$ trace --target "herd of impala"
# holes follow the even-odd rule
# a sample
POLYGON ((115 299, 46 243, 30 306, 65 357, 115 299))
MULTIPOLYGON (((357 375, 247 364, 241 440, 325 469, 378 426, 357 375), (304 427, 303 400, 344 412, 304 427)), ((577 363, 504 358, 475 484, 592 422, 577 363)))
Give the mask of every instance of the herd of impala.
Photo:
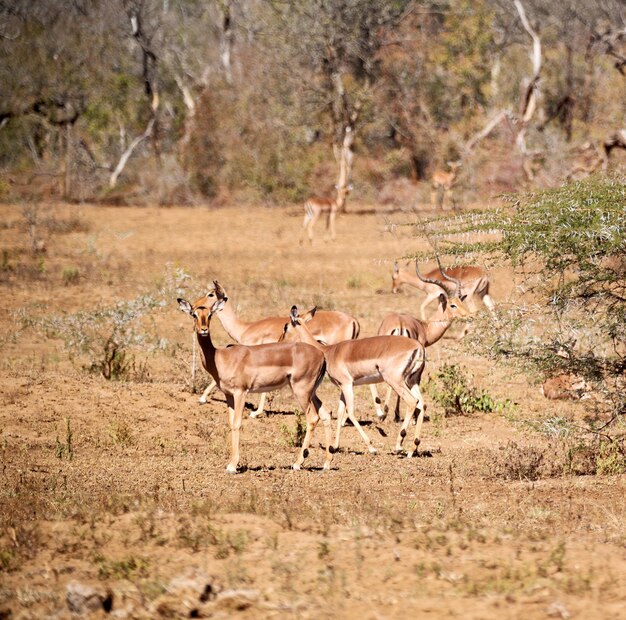
POLYGON ((354 385, 370 385, 377 415, 382 420, 386 417, 392 391, 397 394, 396 420, 401 400, 407 405, 395 446, 399 454, 411 420, 416 416, 415 435, 407 456, 412 458, 419 445, 425 405, 419 386, 426 360, 425 349, 439 340, 455 318, 467 316, 475 306, 472 297, 479 297, 492 313, 495 305, 489 295, 489 279, 481 267, 467 267, 444 270, 440 267, 424 276, 415 263, 415 276, 394 266, 391 289, 395 292, 400 284, 410 284, 427 294, 420 320, 407 314, 389 314, 383 320, 376 336, 359 339, 360 327, 358 320, 346 313, 313 309, 301 316, 293 306, 289 317, 271 317, 247 323, 236 316, 232 302, 219 282, 215 281, 212 289, 194 303, 178 298, 179 308, 193 318, 195 334, 203 354, 203 365, 213 380, 199 400, 205 403, 209 392, 217 386, 225 395, 228 407, 232 446, 227 472, 236 473, 240 461, 239 438, 246 398, 249 393, 261 393, 258 409, 250 415, 255 418, 263 411, 265 394, 289 385, 306 418, 306 433, 294 469, 300 469, 308 453, 314 429, 321 419, 324 428, 326 449, 324 469, 330 469, 333 455, 339 448, 341 427, 349 418, 371 453, 377 452, 370 439, 359 423, 354 409, 354 385), (315 393, 326 375, 340 390, 335 437, 332 441, 331 413, 315 393), (237 345, 217 349, 211 340, 210 323, 214 314, 237 345), (376 383, 387 383, 388 391, 383 409, 375 387, 376 383), (428 321, 424 316, 426 306, 437 298, 438 308, 428 321))

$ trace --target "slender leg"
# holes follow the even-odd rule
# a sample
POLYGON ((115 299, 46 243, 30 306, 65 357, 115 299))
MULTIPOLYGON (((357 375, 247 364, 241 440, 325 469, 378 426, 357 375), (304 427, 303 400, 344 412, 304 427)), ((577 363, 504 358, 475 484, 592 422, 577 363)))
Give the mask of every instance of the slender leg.
POLYGON ((311 245, 313 243, 314 229, 316 223, 319 217, 320 213, 320 212, 315 211, 317 212, 314 212, 311 218, 307 227, 307 230, 308 238, 311 245))
POLYGON ((434 189, 431 189, 430 200, 432 207, 437 208, 438 206, 438 192, 436 188, 432 188, 434 189))
POLYGON ((411 393, 417 402, 415 411, 417 411, 418 415, 416 425, 414 443, 414 450, 408 451, 407 456, 410 458, 417 454, 418 449, 421 439, 421 432, 424 416, 424 403, 422 394, 418 384, 415 384, 411 389, 411 393))
POLYGON ((239 449, 239 440, 242 417, 245 404, 245 400, 246 392, 227 397, 229 409, 229 421, 231 429, 231 459, 226 468, 227 473, 236 473, 240 458, 239 449))
POLYGON ((346 409, 348 417, 352 422, 364 441, 370 453, 374 454, 378 451, 372 445, 370 439, 361 426, 354 412, 354 393, 352 384, 346 384, 342 386, 342 396, 345 400, 346 409))
POLYGON ((326 451, 326 455, 323 468, 326 470, 330 469, 334 451, 331 446, 332 442, 331 415, 330 411, 327 409, 319 399, 316 394, 313 394, 312 401, 313 405, 317 411, 324 427, 326 451))
POLYGON ((266 394, 267 393, 263 392, 260 394, 258 406, 256 410, 250 413, 249 417, 254 418, 258 417, 263 414, 265 406, 266 396, 266 394))
POLYGON ((335 451, 339 450, 340 442, 340 432, 344 421, 345 411, 346 409, 344 396, 342 391, 339 403, 337 413, 337 429, 334 446, 335 451))
POLYGON ((442 202, 442 210, 444 210, 447 203, 448 207, 451 205, 452 192, 451 188, 445 188, 444 190, 442 202))
POLYGON ((199 399, 199 403, 204 405, 207 401, 208 396, 211 392, 216 386, 217 385, 214 379, 211 379, 211 381, 199 399))
POLYGON ((395 451, 398 453, 402 452, 402 444, 407 431, 407 430, 416 408, 417 402, 416 396, 407 387, 402 380, 398 381, 385 377, 386 382, 391 386, 407 405, 404 419, 396 442, 395 451))
POLYGON ((495 304, 493 300, 488 293, 483 296, 483 302, 488 309, 491 313, 491 314, 495 316, 495 304))
POLYGON ((370 389, 372 397, 376 411, 376 414, 380 421, 382 421, 386 418, 387 412, 381 408, 381 400, 379 396, 377 391, 376 384, 370 384, 370 389))
POLYGON ((328 217, 328 223, 327 225, 330 230, 330 235, 331 241, 335 241, 335 229, 336 211, 332 210, 331 210, 328 217))

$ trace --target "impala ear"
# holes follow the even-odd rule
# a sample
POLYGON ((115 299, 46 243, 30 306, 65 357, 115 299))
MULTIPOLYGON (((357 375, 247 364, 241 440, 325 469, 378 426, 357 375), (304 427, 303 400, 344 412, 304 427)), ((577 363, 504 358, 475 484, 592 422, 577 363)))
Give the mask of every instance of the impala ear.
POLYGON ((221 298, 227 299, 226 294, 223 288, 220 283, 216 280, 213 281, 215 293, 218 299, 223 299, 221 298))
POLYGON ((192 305, 186 300, 178 297, 177 301, 179 305, 179 309, 187 314, 191 315, 193 314, 193 310, 192 305))
POLYGON ((447 304, 448 298, 444 293, 440 293, 439 296, 439 301, 445 310, 447 304))
POLYGON ((210 310, 210 315, 212 315, 222 310, 224 306, 228 299, 227 297, 223 297, 214 302, 210 310))
POLYGON ((300 317, 302 323, 307 323, 312 320, 317 310, 316 306, 313 307, 313 308, 300 317))
MULTIPOLYGON (((293 305, 290 312, 290 320, 292 325, 295 326, 297 325, 299 316, 298 313, 297 306, 293 305)), ((285 328, 285 332, 287 328, 287 326, 286 325, 285 328)))
POLYGON ((461 301, 465 301, 466 297, 467 299, 467 294, 463 295, 460 298, 461 301))

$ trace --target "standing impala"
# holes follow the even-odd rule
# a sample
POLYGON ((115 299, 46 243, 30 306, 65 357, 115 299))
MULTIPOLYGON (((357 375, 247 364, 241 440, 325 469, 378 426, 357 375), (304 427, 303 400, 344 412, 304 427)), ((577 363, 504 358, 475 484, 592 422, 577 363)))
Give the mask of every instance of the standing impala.
POLYGON ((313 239, 314 227, 321 214, 326 214, 326 227, 330 232, 331 240, 335 241, 335 221, 337 212, 342 210, 352 186, 348 185, 343 187, 337 187, 337 195, 336 199, 313 196, 306 201, 304 206, 305 214, 299 242, 302 244, 306 233, 311 244, 313 243, 313 239))
MULTIPOLYGON (((416 259, 415 269, 418 279, 426 284, 431 284, 439 287, 438 308, 428 321, 422 321, 408 314, 391 313, 384 317, 378 330, 378 335, 405 336, 418 341, 426 348, 434 344, 441 339, 452 323, 454 319, 469 316, 469 311, 463 303, 467 296, 461 293, 461 283, 458 279, 450 278, 456 285, 455 289, 451 294, 441 280, 423 277, 419 272, 418 263, 416 259)), ((382 420, 386 417, 392 389, 388 389, 383 410, 375 385, 371 385, 371 390, 374 401, 377 416, 382 420)), ((395 409, 394 421, 399 421, 399 399, 395 409)))
POLYGON ((326 456, 323 469, 329 469, 332 458, 330 414, 316 395, 316 391, 323 378, 326 366, 323 354, 316 348, 304 343, 276 343, 253 346, 237 345, 216 349, 211 341, 210 324, 212 316, 224 308, 227 298, 223 298, 213 301, 206 295, 192 304, 182 298, 178 299, 180 309, 192 317, 197 338, 203 354, 203 365, 226 397, 231 431, 231 457, 226 469, 228 473, 236 473, 240 458, 239 447, 239 438, 245 399, 248 393, 263 393, 289 385, 306 417, 307 426, 300 456, 292 466, 299 470, 308 453, 308 449, 315 426, 322 418, 326 440, 326 456))
POLYGON ((377 451, 354 415, 354 386, 385 382, 400 396, 407 406, 404 420, 396 442, 396 452, 402 452, 402 445, 410 421, 414 413, 418 413, 414 443, 414 449, 408 452, 408 456, 412 457, 420 442, 420 434, 423 421, 424 405, 419 386, 425 363, 424 347, 415 340, 400 336, 378 336, 357 340, 344 341, 333 345, 323 345, 313 337, 294 306, 291 311, 290 322, 285 325, 283 339, 287 341, 298 340, 316 347, 323 352, 326 362, 326 371, 332 382, 341 388, 341 396, 337 416, 337 430, 334 447, 338 450, 340 443, 340 431, 345 412, 359 433, 371 454, 377 451))
MULTIPOLYGON (((284 317, 269 317, 258 321, 248 322, 240 320, 236 315, 223 287, 215 280, 213 290, 207 293, 208 300, 224 299, 225 303, 221 311, 217 316, 228 335, 239 344, 252 345, 275 343, 281 338, 285 323, 288 319, 284 317)), ((310 329, 315 338, 329 344, 357 338, 360 331, 360 325, 356 318, 346 313, 335 311, 317 311, 314 317, 310 317, 310 329)), ((266 395, 262 392, 257 410, 251 413, 249 417, 257 417, 263 412, 266 395)), ((209 394, 215 388, 216 384, 213 380, 200 397, 200 403, 206 403, 209 394)))
POLYGON ((433 173, 431 179, 431 204, 443 210, 446 203, 450 204, 452 201, 452 187, 456 178, 458 173, 458 169, 462 166, 462 162, 458 161, 448 161, 447 164, 450 169, 449 172, 438 170, 433 173), (441 194, 441 200, 438 199, 441 194))
POLYGON ((440 267, 425 274, 425 278, 421 279, 407 269, 400 270, 396 261, 393 268, 392 277, 392 292, 396 293, 401 285, 406 284, 416 288, 426 294, 426 298, 421 305, 420 310, 421 318, 425 320, 425 312, 428 305, 439 297, 442 286, 449 294, 456 290, 457 286, 456 282, 460 281, 462 291, 467 300, 469 311, 476 311, 474 297, 479 297, 491 313, 495 315, 495 305, 489 294, 490 284, 487 272, 479 266, 461 266, 449 268, 440 272, 440 267), (441 281, 435 283, 431 281, 437 278, 440 273, 451 284, 441 281))

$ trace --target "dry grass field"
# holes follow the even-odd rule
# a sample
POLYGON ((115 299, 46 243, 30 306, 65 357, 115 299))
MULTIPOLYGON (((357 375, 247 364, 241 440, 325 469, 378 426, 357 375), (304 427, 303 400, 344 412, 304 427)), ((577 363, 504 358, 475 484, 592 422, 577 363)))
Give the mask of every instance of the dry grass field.
MULTIPOLYGON (((243 420, 241 474, 226 475, 229 445, 226 405, 220 393, 201 406, 190 385, 191 320, 179 311, 173 290, 166 303, 145 310, 136 332, 144 338, 129 348, 119 380, 109 380, 84 368, 103 359, 107 325, 103 310, 165 290, 178 268, 191 276, 181 281, 185 298, 196 299, 214 278, 221 282, 244 319, 287 314, 292 304, 348 311, 360 319, 362 336, 374 334, 387 311, 418 312, 420 295, 412 291, 390 294, 392 259, 426 247, 411 227, 391 226, 411 221, 412 213, 384 213, 356 205, 337 221, 337 241, 325 244, 320 225, 315 246, 298 246, 300 208, 121 208, 59 204, 30 209, 3 205, 0 232, 2 306, 0 317, 0 618, 71 618, 77 614, 121 618, 414 618, 626 618, 626 478, 563 474, 564 444, 540 429, 542 420, 557 416, 581 422, 589 412, 589 401, 547 401, 535 380, 475 355, 468 343, 445 338, 429 350, 424 381, 446 364, 456 364, 495 400, 515 403, 494 412, 447 417, 428 394, 421 457, 408 460, 393 453, 397 427, 391 416, 378 423, 367 387, 356 388, 357 413, 379 454, 369 455, 351 425, 342 431, 343 445, 328 473, 321 470, 323 431, 318 426, 304 470, 292 472, 301 422, 288 391, 270 397, 267 416, 243 420), (89 322, 95 316, 91 355, 66 346, 89 322)), ((504 307, 519 295, 514 272, 502 266, 491 269, 493 299, 504 307)), ((335 411, 338 392, 326 379, 319 394, 335 411)), ((222 346, 230 342, 217 321, 212 324, 215 340, 222 346)), ((200 367, 196 387, 205 387, 206 373, 200 367)))

